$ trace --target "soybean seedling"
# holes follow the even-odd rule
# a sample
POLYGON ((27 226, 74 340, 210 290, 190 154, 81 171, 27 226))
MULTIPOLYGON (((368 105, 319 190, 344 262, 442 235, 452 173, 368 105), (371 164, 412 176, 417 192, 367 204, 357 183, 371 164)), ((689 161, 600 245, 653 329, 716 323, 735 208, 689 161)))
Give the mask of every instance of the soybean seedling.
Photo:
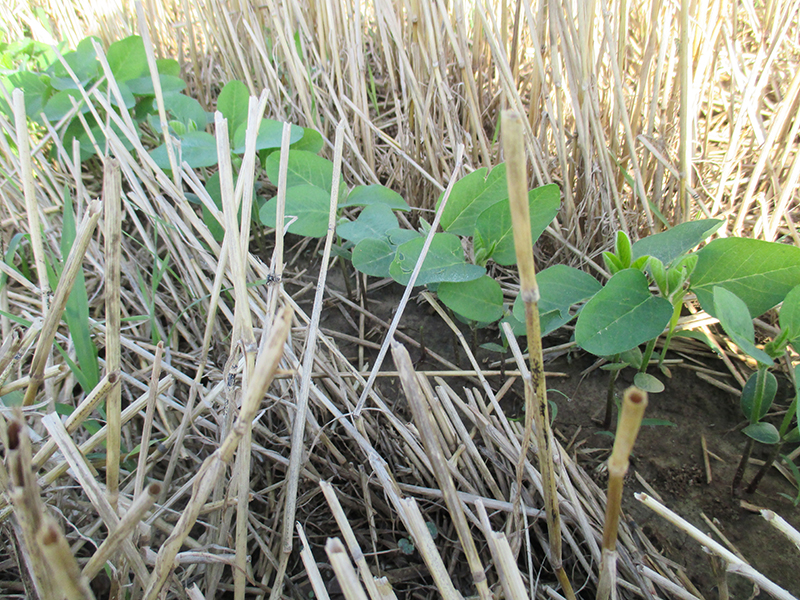
MULTIPOLYGON (((796 413, 797 401, 793 403, 794 410, 785 417, 780 430, 771 423, 763 421, 775 398, 777 390, 777 380, 769 370, 775 358, 782 356, 789 344, 796 349, 800 346, 800 286, 796 286, 785 297, 779 316, 780 330, 777 336, 762 349, 756 347, 752 317, 745 302, 733 293, 722 287, 714 287, 713 294, 715 311, 722 327, 736 345, 757 362, 757 371, 746 381, 741 398, 741 408, 749 423, 743 430, 748 439, 741 459, 732 482, 732 491, 735 495, 740 487, 755 442, 771 445, 778 445, 797 436, 790 428, 791 420, 795 417, 795 431, 797 427, 796 413)), ((755 490, 763 474, 759 474, 746 490, 750 493, 755 490)))

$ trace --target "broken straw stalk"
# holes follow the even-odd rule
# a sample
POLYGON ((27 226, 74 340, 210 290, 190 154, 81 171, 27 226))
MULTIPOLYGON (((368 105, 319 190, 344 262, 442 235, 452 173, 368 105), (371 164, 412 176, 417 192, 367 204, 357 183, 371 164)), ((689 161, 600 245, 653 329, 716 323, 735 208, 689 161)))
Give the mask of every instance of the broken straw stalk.
POLYGON ((630 387, 625 391, 620 419, 611 456, 608 462, 609 479, 602 549, 602 562, 596 598, 600 600, 607 600, 616 586, 616 547, 619 519, 620 518, 623 481, 629 466, 629 458, 638 434, 647 404, 647 394, 635 387, 630 387))
POLYGON ((503 111, 501 126, 506 163, 510 208, 512 219, 515 249, 520 276, 520 294, 524 303, 526 329, 530 360, 531 377, 525 380, 525 425, 523 442, 517 467, 517 489, 515 504, 519 502, 523 466, 530 442, 533 425, 535 430, 546 510, 550 551, 549 559, 568 600, 573 600, 575 596, 562 563, 562 548, 560 516, 557 498, 557 487, 553 457, 553 440, 550 423, 543 364, 538 306, 539 292, 535 273, 530 222, 526 160, 523 139, 523 124, 519 114, 512 111, 503 111))

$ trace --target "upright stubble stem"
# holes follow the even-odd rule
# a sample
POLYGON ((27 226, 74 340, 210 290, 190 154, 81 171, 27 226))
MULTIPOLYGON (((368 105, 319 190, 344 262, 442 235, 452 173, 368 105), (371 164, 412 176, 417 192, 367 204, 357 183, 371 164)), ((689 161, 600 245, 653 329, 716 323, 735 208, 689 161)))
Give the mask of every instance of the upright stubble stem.
MULTIPOLYGON (((526 410, 526 432, 523 442, 529 441, 531 424, 535 425, 535 431, 547 518, 550 552, 549 559, 569 600, 575 597, 562 564, 562 547, 560 517, 553 454, 553 439, 551 431, 544 373, 538 308, 539 292, 536 279, 529 211, 528 182, 521 118, 517 112, 504 111, 502 115, 502 130, 515 248, 520 276, 520 294, 524 302, 525 316, 531 375, 525 386, 526 410)), ((526 452, 527 443, 523 443, 522 452, 526 452)))

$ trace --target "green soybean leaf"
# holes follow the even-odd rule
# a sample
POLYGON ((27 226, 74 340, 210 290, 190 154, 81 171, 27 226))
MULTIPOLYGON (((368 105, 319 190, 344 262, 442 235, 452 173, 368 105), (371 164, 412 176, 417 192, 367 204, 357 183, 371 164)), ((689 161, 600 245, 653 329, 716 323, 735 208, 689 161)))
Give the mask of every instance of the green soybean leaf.
MULTIPOLYGON (((131 79, 126 82, 126 83, 132 94, 139 96, 150 96, 155 95, 155 90, 152 77, 149 75, 131 79)), ((160 73, 159 77, 162 93, 164 96, 176 94, 182 91, 186 88, 186 84, 184 80, 179 77, 160 73)))
POLYGON ((92 41, 100 42, 99 38, 92 36, 82 39, 75 51, 69 52, 63 55, 64 60, 69 66, 80 83, 76 84, 61 62, 57 58, 47 70, 50 75, 50 84, 55 90, 72 89, 77 89, 79 85, 84 88, 97 77, 99 72, 99 65, 92 41))
MULTIPOLYGON (((217 164, 218 160, 216 141, 212 135, 204 131, 193 131, 185 133, 180 139, 180 148, 176 148, 176 159, 187 162, 191 168, 209 167, 217 164)), ((158 166, 163 169, 171 169, 166 146, 162 145, 151 151, 150 154, 158 166)))
POLYGON ((776 396, 778 387, 777 379, 771 372, 767 371, 765 375, 764 387, 759 414, 753 416, 753 408, 755 400, 758 372, 754 373, 749 377, 742 390, 742 394, 740 400, 740 405, 744 416, 748 419, 755 417, 756 422, 762 419, 768 412, 776 396))
POLYGON ((787 295, 784 300, 780 310, 779 320, 781 329, 788 333, 789 340, 798 340, 800 337, 800 284, 791 290, 787 295))
POLYGON ((755 346, 754 328, 751 315, 745 303, 733 293, 722 287, 714 287, 713 292, 714 311, 723 328, 737 346, 751 357, 764 364, 770 365, 774 362, 767 353, 755 346))
MULTIPOLYGON (((443 231, 464 236, 469 236, 473 234, 478 216, 487 208, 499 201, 508 198, 505 164, 499 164, 487 176, 487 168, 481 168, 460 179, 454 185, 440 221, 443 231)), ((437 203, 437 208, 443 197, 443 193, 437 203)))
MULTIPOLYGON (((287 188, 300 185, 311 185, 323 189, 330 194, 332 186, 333 162, 309 152, 300 150, 290 150, 288 158, 287 188)), ((265 162, 265 170, 270 181, 277 186, 279 171, 280 152, 271 153, 265 162)))
POLYGON ((663 298, 653 296, 649 291, 646 277, 640 270, 626 269, 619 272, 611 278, 603 289, 587 302, 580 314, 575 329, 575 339, 578 345, 587 351, 598 356, 609 356, 628 350, 660 335, 669 321, 673 311, 672 305, 663 298))
POLYGON ((682 223, 666 231, 646 237, 634 243, 632 247, 632 260, 648 255, 659 259, 665 266, 669 266, 674 260, 689 251, 711 235, 725 222, 720 219, 704 219, 682 223))
MULTIPOLYGON (((493 204, 480 213, 476 220, 475 233, 474 238, 476 250, 485 249, 484 255, 485 259, 491 258, 498 264, 506 266, 516 264, 516 258, 510 209, 508 202, 501 201, 493 204)), ((532 237, 534 244, 557 214, 560 204, 560 191, 556 184, 551 184, 534 189, 529 192, 529 204, 532 237)))
POLYGON ((324 141, 322 135, 316 130, 309 128, 302 128, 303 133, 301 138, 291 144, 291 148, 294 149, 306 151, 317 154, 321 151, 324 146, 324 141))
POLYGON ((717 316, 714 311, 713 289, 718 285, 737 295, 745 303, 752 317, 757 317, 782 301, 790 290, 800 284, 800 248, 783 244, 746 238, 720 238, 712 241, 698 252, 698 262, 691 277, 691 289, 696 295, 703 309, 713 316, 717 316))
POLYGON ((55 93, 49 99, 43 111, 48 120, 54 123, 59 121, 73 109, 73 101, 79 108, 79 112, 84 113, 89 112, 90 108, 83 101, 81 94, 77 90, 71 89, 67 89, 55 93))
MULTIPOLYGON (((283 126, 282 122, 270 119, 262 119, 256 139, 256 151, 280 149, 281 143, 283 126)), ((245 151, 247 124, 246 120, 239 124, 234 133, 232 138, 233 152, 237 154, 243 154, 245 151)), ((300 139, 303 135, 303 129, 295 125, 291 125, 290 134, 290 143, 300 139)))
POLYGON ((372 185, 355 186, 344 201, 339 204, 340 208, 381 204, 387 206, 393 210, 408 212, 410 208, 400 194, 382 185, 376 184, 372 185))
MULTIPOLYGON (((204 130, 208 120, 208 118, 205 111, 197 100, 183 94, 172 94, 164 98, 165 107, 173 116, 177 120, 185 124, 193 123, 200 130, 204 130)), ((159 123, 157 131, 161 132, 159 123)), ((154 120, 158 124, 158 118, 154 120)))
POLYGON ((507 349, 500 345, 496 343, 492 342, 487 342, 479 346, 480 348, 488 350, 492 352, 502 353, 507 352, 507 349))
MULTIPOLYGON (((435 233, 433 237, 429 249, 417 278, 415 285, 425 285, 431 283, 448 281, 452 282, 469 281, 480 277, 486 273, 482 267, 466 263, 460 240, 457 236, 446 233, 435 233)), ((396 255, 390 267, 390 275, 400 284, 407 285, 423 247, 425 238, 419 237, 407 242, 398 247, 396 255)))
POLYGON ((617 233, 615 245, 615 253, 619 261, 623 268, 629 268, 631 265, 631 246, 630 239, 624 231, 618 231, 617 233))
POLYGON ((217 108, 228 121, 228 130, 231 137, 240 125, 247 121, 249 100, 250 96, 247 86, 239 80, 231 80, 222 89, 218 97, 217 104, 217 108))
POLYGON ((158 73, 169 76, 180 77, 181 75, 181 70, 179 62, 174 59, 157 59, 156 62, 158 73))
POLYGON ((387 236, 389 240, 389 243, 396 247, 413 239, 421 237, 421 234, 415 231, 401 228, 398 228, 387 231, 387 236))
MULTIPOLYGON (((7 80, 3 81, 9 93, 7 97, 11 98, 11 91, 15 88, 22 89, 25 102, 26 115, 33 120, 39 120, 39 116, 53 91, 51 87, 46 81, 47 77, 27 71, 19 71, 14 73, 9 74, 7 80)), ((13 112, 4 98, 0 98, 0 109, 6 114, 13 117, 13 112)))
POLYGON ((380 277, 390 277, 390 266, 395 257, 396 252, 396 248, 383 239, 366 238, 360 241, 353 250, 352 255, 352 263, 354 268, 361 272, 371 276, 380 277))
POLYGON ((369 238, 386 239, 388 230, 398 228, 398 221, 391 209, 383 204, 376 204, 365 207, 356 220, 344 222, 337 227, 337 234, 344 239, 356 244, 362 240, 369 238))
MULTIPOLYGON (((575 268, 564 265, 555 265, 537 273, 537 282, 541 296, 538 303, 540 316, 553 311, 566 314, 573 305, 583 301, 595 295, 602 289, 602 285, 592 276, 575 268)), ((524 304, 519 296, 515 301, 513 310, 515 318, 524 322, 524 304)))
POLYGON ((647 373, 640 373, 635 374, 634 381, 634 385, 646 392, 651 393, 659 393, 664 391, 665 387, 663 383, 656 377, 647 373))
MULTIPOLYGON (((318 187, 311 185, 298 185, 286 189, 285 211, 286 223, 293 217, 297 217, 286 230, 290 233, 310 237, 320 238, 326 235, 328 225, 330 201, 330 193, 318 187)), ((263 205, 259 212, 261 221, 265 226, 276 227, 277 198, 272 198, 263 205)))
POLYGON ((147 57, 142 39, 139 35, 134 35, 115 42, 110 45, 107 52, 107 59, 111 70, 117 82, 123 82, 143 76, 148 70, 147 57))
POLYGON ((456 313, 469 320, 481 322, 493 322, 503 317, 503 294, 499 283, 491 277, 485 275, 477 279, 463 282, 443 282, 438 286, 437 295, 444 304, 456 313))
POLYGON ((780 436, 776 427, 770 423, 762 422, 749 425, 742 430, 744 434, 758 442, 769 445, 775 444, 780 441, 780 436))

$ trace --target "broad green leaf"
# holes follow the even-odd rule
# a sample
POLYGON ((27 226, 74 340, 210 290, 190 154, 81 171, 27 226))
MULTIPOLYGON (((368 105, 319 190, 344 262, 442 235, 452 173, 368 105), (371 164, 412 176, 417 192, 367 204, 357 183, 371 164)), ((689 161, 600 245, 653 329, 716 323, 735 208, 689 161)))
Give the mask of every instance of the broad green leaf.
POLYGON ((746 238, 720 238, 712 241, 698 252, 698 262, 691 279, 691 289, 696 295, 703 309, 715 317, 713 292, 714 286, 720 286, 735 294, 746 304, 752 317, 757 317, 782 301, 791 289, 800 284, 800 248, 783 244, 746 238))
POLYGON ((618 231, 617 233, 615 245, 615 253, 619 261, 623 268, 629 268, 631 265, 631 246, 630 239, 624 231, 618 231))
POLYGON ((660 393, 664 391, 665 387, 663 383, 656 377, 647 373, 638 372, 634 377, 634 385, 645 392, 652 393, 660 393))
MULTIPOLYGON (((218 160, 216 141, 212 135, 204 131, 193 131, 187 133, 179 139, 180 145, 175 145, 176 159, 182 162, 186 161, 191 168, 209 167, 217 164, 218 160)), ((163 169, 171 169, 166 146, 162 145, 151 151, 150 154, 158 166, 163 169)))
MULTIPOLYGON (((280 149, 281 143, 283 126, 282 122, 270 119, 262 119, 256 139, 256 151, 274 149, 280 149)), ((237 154, 244 154, 246 143, 247 122, 245 119, 236 129, 233 135, 232 142, 233 152, 237 154)), ((291 125, 290 134, 290 144, 303 136, 303 129, 295 125, 291 125)))
POLYGON ((634 243, 632 247, 632 260, 648 255, 659 259, 665 266, 669 266, 674 260, 689 251, 711 235, 725 222, 720 219, 704 219, 682 223, 666 231, 646 237, 634 243))
POLYGON ((401 195, 387 187, 375 184, 374 185, 355 186, 348 195, 346 199, 340 204, 340 208, 359 206, 365 206, 377 204, 382 204, 392 209, 407 212, 410 208, 401 195))
MULTIPOLYGON (((323 189, 330 194, 332 186, 333 164, 332 162, 315 154, 300 150, 290 150, 288 159, 287 188, 300 185, 311 185, 323 189)), ((280 152, 271 153, 265 162, 265 170, 270 181, 277 186, 279 171, 280 152)))
POLYGON ((782 330, 787 331, 790 340, 797 340, 800 336, 800 285, 793 288, 787 295, 784 300, 780 310, 779 321, 782 330))
POLYGON ((398 227, 398 221, 391 209, 383 204, 374 204, 363 209, 356 221, 348 221, 340 224, 337 228, 337 234, 344 239, 356 244, 362 240, 369 238, 386 239, 388 231, 398 227))
POLYGON ((472 281, 456 282, 443 282, 438 286, 437 295, 444 304, 456 313, 469 320, 481 322, 493 322, 503 317, 503 294, 499 283, 491 277, 485 275, 472 281))
POLYGON ((505 348, 499 344, 492 342, 488 342, 480 345, 479 347, 493 352, 502 353, 507 352, 507 348, 505 348))
POLYGON ((123 82, 141 77, 148 72, 147 56, 145 50, 143 42, 141 37, 134 35, 115 42, 110 45, 107 52, 107 59, 111 70, 117 82, 123 82))
POLYGON ((401 245, 413 239, 421 237, 421 234, 415 231, 407 229, 398 228, 387 231, 389 243, 396 247, 401 245))
POLYGON ((390 277, 390 266, 395 257, 396 252, 396 248, 382 239, 367 238, 360 241, 353 250, 352 255, 352 263, 354 268, 361 272, 371 276, 380 277, 390 277))
POLYGON ((68 89, 57 92, 51 96, 44 108, 44 115, 54 124, 59 121, 73 109, 73 101, 79 108, 79 112, 84 113, 89 112, 90 108, 84 103, 81 95, 77 90, 71 89, 68 89))
POLYGON ((158 73, 169 76, 180 77, 181 75, 181 70, 179 62, 174 59, 157 59, 156 62, 158 73))
MULTIPOLYGON (((485 274, 484 268, 466 263, 460 239, 455 235, 444 233, 435 233, 433 237, 429 249, 417 278, 415 285, 425 285, 431 283, 449 281, 453 282, 474 280, 485 274)), ((405 286, 409 283, 412 273, 419 258, 425 241, 424 237, 418 237, 399 246, 395 258, 390 267, 390 275, 399 283, 405 286)))
MULTIPOLYGON (((188 125, 190 122, 195 124, 198 130, 204 130, 208 120, 206 112, 197 100, 183 94, 172 94, 164 98, 165 108, 172 114, 174 118, 188 125)), ((160 127, 156 130, 160 133, 160 127)))
MULTIPOLYGON (((8 92, 8 96, 10 100, 12 89, 17 88, 22 89, 27 117, 39 121, 39 116, 53 91, 46 81, 47 77, 27 71, 19 71, 9 74, 7 79, 4 78, 3 82, 8 92)), ((4 113, 13 118, 13 112, 4 97, 0 97, 0 108, 4 113)))
MULTIPOLYGON (((481 168, 465 176, 455 183, 440 221, 443 231, 464 236, 469 236, 473 235, 478 216, 487 208, 495 203, 508 198, 505 164, 499 164, 487 176, 487 168, 481 168)), ((437 203, 437 208, 443 197, 443 193, 437 203)))
MULTIPOLYGON (((286 189, 285 211, 286 223, 293 217, 297 217, 286 230, 290 233, 308 237, 322 237, 326 235, 328 225, 330 202, 330 193, 318 187, 311 185, 298 185, 286 189)), ((260 210, 260 218, 262 223, 269 227, 276 227, 277 198, 272 198, 264 204, 260 210)))
POLYGON ((324 141, 322 135, 316 130, 309 128, 303 128, 303 133, 302 137, 291 145, 292 149, 302 150, 317 154, 324 148, 324 141))
POLYGON ((228 121, 228 130, 231 138, 241 124, 246 123, 248 114, 248 107, 250 95, 246 85, 240 81, 236 80, 231 80, 222 89, 218 97, 217 104, 217 108, 228 121))
POLYGON ((64 60, 69 66, 80 83, 75 82, 64 67, 60 60, 56 59, 48 69, 50 76, 50 85, 57 90, 70 89, 77 89, 79 85, 84 88, 98 76, 100 66, 92 42, 94 40, 100 42, 99 38, 91 36, 83 39, 77 46, 75 51, 69 52, 63 55, 64 60))
POLYGON ((737 346, 743 351, 756 360, 764 364, 770 365, 774 362, 767 353, 755 346, 754 328, 751 316, 745 303, 733 293, 722 287, 714 287, 713 292, 714 311, 723 328, 737 346))
POLYGON ((778 443, 780 439, 779 433, 775 426, 770 423, 762 422, 749 425, 742 430, 743 433, 754 440, 764 444, 771 445, 778 443))
POLYGON ((608 282, 584 307, 579 316, 575 330, 575 339, 578 345, 587 351, 598 356, 609 356, 628 350, 660 335, 669 321, 673 311, 672 305, 663 298, 653 296, 649 291, 646 277, 641 271, 633 269, 625 269, 613 276, 608 282))
MULTIPOLYGON (((486 249, 484 258, 491 258, 498 264, 506 266, 516 264, 516 258, 510 209, 508 202, 501 201, 493 204, 480 213, 476 221, 474 240, 477 253, 480 248, 486 249)), ((549 224, 556 217, 560 204, 560 191, 556 184, 551 184, 534 189, 529 192, 529 203, 532 238, 534 244, 549 224)))
MULTIPOLYGON (((566 316, 573 305, 593 296, 602 289, 602 285, 592 276, 575 268, 564 265, 554 265, 537 274, 537 282, 540 293, 540 298, 538 303, 540 316, 553 311, 558 311, 566 316)), ((524 304, 519 296, 515 301, 513 310, 515 318, 524 322, 524 304)))
MULTIPOLYGON (((118 87, 124 106, 129 109, 134 107, 136 104, 136 99, 130 90, 126 82, 118 82, 118 87)), ((103 95, 109 98, 112 105, 119 107, 120 105, 115 94, 109 91, 107 86, 104 82, 98 89, 103 95)))
MULTIPOLYGON (((131 92, 135 95, 155 95, 155 90, 153 80, 149 74, 144 76, 128 80, 126 83, 131 92)), ((165 96, 175 94, 182 91, 186 88, 186 84, 184 80, 179 77, 159 73, 159 81, 161 85, 161 91, 165 96)))
MULTIPOLYGON (((93 145, 80 120, 76 118, 68 126, 64 133, 63 144, 65 148, 71 148, 73 139, 77 139, 80 144, 81 161, 86 160, 96 153, 94 145, 93 145)), ((102 153, 106 145, 105 126, 102 127, 97 124, 91 114, 86 114, 85 117, 88 124, 90 124, 92 135, 102 153)), ((130 150, 134 147, 127 137, 113 121, 110 126, 122 143, 126 149, 130 150)), ((137 128, 138 134, 138 125, 134 124, 137 128)))
POLYGON ((770 372, 766 371, 764 375, 764 388, 759 413, 753 416, 753 409, 755 402, 758 372, 753 373, 748 379, 743 388, 740 400, 740 405, 743 415, 748 419, 759 421, 767 414, 776 396, 778 386, 776 377, 770 372))

